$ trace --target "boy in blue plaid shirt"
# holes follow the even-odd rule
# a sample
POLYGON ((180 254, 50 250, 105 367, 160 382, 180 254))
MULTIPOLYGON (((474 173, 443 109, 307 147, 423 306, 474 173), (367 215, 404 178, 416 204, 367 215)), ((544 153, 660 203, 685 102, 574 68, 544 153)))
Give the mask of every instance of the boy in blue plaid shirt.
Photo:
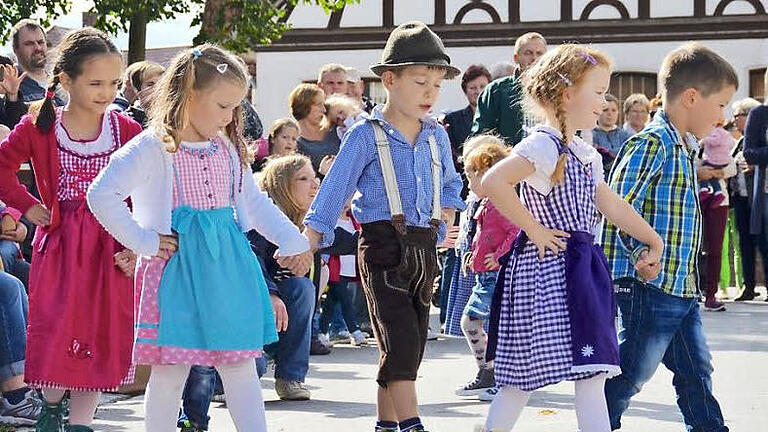
POLYGON ((326 176, 305 219, 306 233, 314 247, 332 244, 334 228, 344 203, 356 192, 352 205, 353 214, 362 227, 359 243, 360 274, 380 352, 378 383, 378 420, 375 431, 424 431, 418 412, 415 381, 426 343, 432 287, 437 271, 436 245, 445 235, 446 221, 453 221, 455 210, 465 208, 460 193, 463 184, 453 165, 451 149, 447 133, 429 114, 439 94, 442 81, 456 76, 460 71, 451 65, 440 38, 420 22, 406 22, 392 32, 382 55, 382 61, 370 69, 380 77, 389 97, 385 106, 374 108, 370 118, 357 123, 347 132, 334 164, 326 176))
POLYGON ((695 158, 699 148, 695 137, 705 137, 712 131, 739 85, 736 73, 723 58, 700 44, 689 43, 669 53, 663 63, 658 77, 664 107, 645 128, 626 143, 618 155, 609 179, 610 186, 625 199, 654 227, 666 246, 660 261, 648 259, 649 249, 609 224, 604 225, 603 244, 614 278, 620 312, 619 343, 622 374, 606 382, 606 394, 612 430, 620 428, 620 420, 631 399, 653 375, 661 362, 674 374, 673 384, 677 393, 677 401, 688 429, 697 432, 727 431, 719 405, 712 393, 712 365, 699 314, 698 263, 702 240, 701 213, 698 198, 698 181, 713 175, 707 167, 697 169, 695 158), (661 262, 655 266, 647 262, 661 262))

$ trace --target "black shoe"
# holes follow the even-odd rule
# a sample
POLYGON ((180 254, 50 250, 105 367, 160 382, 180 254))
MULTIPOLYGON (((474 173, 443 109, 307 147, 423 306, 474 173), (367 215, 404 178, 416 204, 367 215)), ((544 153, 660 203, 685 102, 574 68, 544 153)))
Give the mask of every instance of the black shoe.
POLYGON ((474 379, 462 387, 458 388, 454 393, 458 396, 475 396, 480 394, 489 389, 492 389, 496 387, 494 373, 493 369, 480 369, 474 379))
POLYGON ((745 288, 744 290, 739 297, 738 297, 733 300, 738 302, 743 301, 749 301, 755 299, 758 295, 758 294, 754 292, 754 289, 750 290, 745 288))
POLYGON ((328 347, 320 342, 319 339, 313 338, 311 341, 310 351, 310 355, 327 355, 331 353, 331 348, 328 347))

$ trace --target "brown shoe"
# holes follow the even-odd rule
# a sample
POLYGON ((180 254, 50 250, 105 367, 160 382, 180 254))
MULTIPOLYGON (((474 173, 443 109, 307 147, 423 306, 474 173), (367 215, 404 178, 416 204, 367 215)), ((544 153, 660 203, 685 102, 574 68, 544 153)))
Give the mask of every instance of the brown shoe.
POLYGON ((275 379, 275 389, 281 400, 300 401, 309 400, 311 396, 311 393, 304 383, 296 381, 291 381, 280 379, 275 379))

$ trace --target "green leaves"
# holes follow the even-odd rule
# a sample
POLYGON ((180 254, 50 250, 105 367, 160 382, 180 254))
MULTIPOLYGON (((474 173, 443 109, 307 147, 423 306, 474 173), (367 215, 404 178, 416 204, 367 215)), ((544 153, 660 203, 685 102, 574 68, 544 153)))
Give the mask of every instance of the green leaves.
POLYGON ((70 0, 9 0, 4 2, 0 10, 0 43, 4 43, 8 42, 12 28, 20 19, 28 18, 34 14, 42 10, 45 16, 40 20, 42 25, 46 27, 50 25, 51 20, 67 13, 71 8, 72 4, 70 0))
MULTIPOLYGON (((146 22, 158 21, 173 18, 178 15, 198 11, 193 21, 192 25, 201 25, 201 32, 194 38, 194 43, 212 42, 220 44, 226 48, 236 52, 251 51, 255 46, 271 44, 292 28, 287 22, 287 15, 300 3, 318 6, 327 15, 335 11, 339 11, 347 5, 359 3, 361 0, 93 0, 94 5, 90 12, 97 15, 94 26, 112 34, 129 29, 131 17, 139 15, 146 17, 146 22)), ((45 16, 41 21, 46 28, 52 20, 69 12, 72 6, 71 0, 8 0, 0 10, 0 42, 6 42, 12 27, 19 20, 43 11, 45 16)))

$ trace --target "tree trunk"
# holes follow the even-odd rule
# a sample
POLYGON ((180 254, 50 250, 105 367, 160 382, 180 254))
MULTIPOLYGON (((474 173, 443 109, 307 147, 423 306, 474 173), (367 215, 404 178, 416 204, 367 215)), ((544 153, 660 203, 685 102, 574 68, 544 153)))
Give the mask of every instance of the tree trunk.
POLYGON ((127 65, 140 61, 145 60, 146 56, 146 29, 147 25, 146 14, 145 12, 138 12, 131 17, 129 32, 129 44, 127 65))

